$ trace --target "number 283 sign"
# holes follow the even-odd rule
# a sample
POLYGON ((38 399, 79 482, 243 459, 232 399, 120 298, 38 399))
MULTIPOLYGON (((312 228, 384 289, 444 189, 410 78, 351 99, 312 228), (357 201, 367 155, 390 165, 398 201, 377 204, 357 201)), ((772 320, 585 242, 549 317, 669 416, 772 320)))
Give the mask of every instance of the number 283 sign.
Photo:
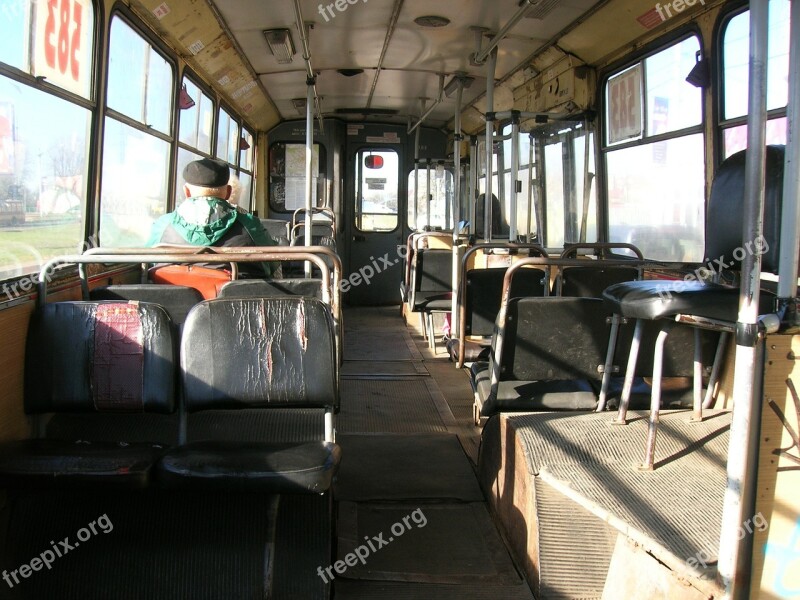
POLYGON ((35 27, 33 39, 35 44, 33 71, 35 76, 43 76, 51 83, 80 95, 88 97, 89 87, 89 74, 91 70, 91 50, 92 10, 89 0, 39 0, 35 2, 34 18, 35 27))

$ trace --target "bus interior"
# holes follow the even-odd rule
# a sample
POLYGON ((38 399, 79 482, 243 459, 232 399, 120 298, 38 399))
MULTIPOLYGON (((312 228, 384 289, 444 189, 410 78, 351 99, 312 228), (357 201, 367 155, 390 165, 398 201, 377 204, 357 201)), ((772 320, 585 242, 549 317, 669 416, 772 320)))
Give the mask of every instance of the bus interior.
POLYGON ((778 599, 800 598, 800 437, 798 275, 800 240, 800 0, 443 0, 433 5, 417 0, 4 0, 0 10, 0 497, 0 598, 42 600, 350 600, 393 599, 624 600, 778 599), (233 216, 261 224, 271 245, 161 244, 152 241, 153 224, 187 203, 186 166, 208 158, 229 167, 230 197, 217 199, 233 216))

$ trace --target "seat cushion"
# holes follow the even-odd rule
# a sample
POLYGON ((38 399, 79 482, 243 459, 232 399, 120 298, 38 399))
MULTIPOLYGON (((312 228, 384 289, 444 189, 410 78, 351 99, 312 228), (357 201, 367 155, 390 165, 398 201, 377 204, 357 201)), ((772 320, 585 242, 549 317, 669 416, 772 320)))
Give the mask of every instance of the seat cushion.
POLYGON ((0 484, 10 487, 67 487, 91 485, 130 488, 143 488, 149 483, 151 470, 164 452, 164 446, 140 443, 135 444, 100 442, 75 442, 41 439, 30 439, 3 444, 0 448, 0 484))
POLYGON ((172 450, 165 454, 157 466, 159 482, 167 488, 203 488, 248 490, 273 493, 323 493, 329 489, 341 457, 341 450, 338 444, 320 441, 295 444, 279 444, 209 441, 188 444, 172 450))
POLYGON ((644 280, 620 283, 609 287, 603 292, 603 300, 610 310, 625 317, 650 320, 674 316, 678 314, 689 314, 717 320, 735 322, 737 317, 740 289, 723 285, 708 283, 666 280, 644 280))
MULTIPOLYGON (((486 361, 489 357, 491 352, 491 346, 487 344, 483 345, 473 341, 465 341, 464 362, 486 361)), ((457 362, 459 358, 459 339, 453 338, 446 342, 446 347, 451 361, 457 362)))
POLYGON ((477 394, 481 404, 481 416, 490 416, 502 412, 581 410, 595 410, 597 403, 597 395, 591 384, 584 380, 550 381, 503 381, 499 383, 496 397, 491 397, 491 383, 489 378, 480 378, 477 383, 477 394))
POLYGON ((415 295, 415 303, 413 308, 413 312, 437 310, 450 310, 452 307, 452 293, 436 293, 426 294, 417 292, 415 295))

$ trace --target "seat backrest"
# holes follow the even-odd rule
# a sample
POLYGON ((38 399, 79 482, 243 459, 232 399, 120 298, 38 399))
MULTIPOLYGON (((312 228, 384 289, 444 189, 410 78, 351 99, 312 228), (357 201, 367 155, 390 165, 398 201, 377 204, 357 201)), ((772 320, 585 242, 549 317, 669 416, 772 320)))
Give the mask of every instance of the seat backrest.
MULTIPOLYGON (((503 282, 507 267, 500 268, 472 269, 466 272, 464 305, 466 317, 465 335, 487 336, 492 334, 501 303, 503 282)), ((511 282, 511 292, 510 297, 544 296, 547 277, 544 269, 526 267, 517 270, 511 282)))
POLYGON ((743 245, 742 235, 744 218, 744 203, 746 151, 737 152, 722 162, 715 175, 708 204, 706 219, 706 247, 705 254, 707 260, 721 259, 733 269, 738 270, 746 253, 761 253, 762 271, 777 273, 780 242, 781 216, 785 146, 768 146, 766 150, 765 201, 763 224, 763 240, 745 240, 743 245))
POLYGON ((90 291, 90 300, 136 301, 159 304, 166 310, 173 322, 180 328, 185 321, 186 317, 193 306, 203 300, 201 293, 195 288, 183 286, 154 284, 131 284, 127 285, 113 285, 94 289, 90 291))
MULTIPOLYGON (((500 380, 555 381, 582 379, 600 379, 601 374, 597 366, 604 365, 609 332, 609 326, 602 300, 591 298, 570 298, 556 297, 534 298, 512 298, 508 304, 504 326, 500 372, 500 380)), ((493 340, 493 348, 497 347, 497 331, 493 340)))
POLYGON ((639 276, 638 270, 634 267, 605 267, 593 264, 592 266, 580 267, 563 267, 560 274, 560 295, 567 297, 584 297, 601 298, 603 290, 612 285, 624 282, 637 280, 639 276))
POLYGON ((240 280, 232 281, 221 288, 218 298, 254 298, 284 296, 308 296, 322 300, 322 283, 320 279, 290 278, 286 279, 258 280, 240 280))
POLYGON ((176 347, 172 324, 166 311, 154 303, 91 302, 64 302, 45 304, 32 315, 28 330, 25 361, 25 384, 24 401, 25 411, 30 414, 50 412, 135 412, 172 413, 176 406, 176 347))
POLYGON ((286 296, 267 298, 217 299, 201 303, 191 311, 185 324, 181 345, 181 371, 185 407, 189 412, 208 409, 265 408, 303 407, 308 408, 339 408, 338 381, 333 321, 328 307, 315 298, 286 296))
POLYGON ((450 292, 452 287, 452 267, 453 255, 450 250, 430 249, 418 249, 415 254, 415 259, 412 268, 412 277, 414 281, 414 290, 421 293, 442 292, 450 292))

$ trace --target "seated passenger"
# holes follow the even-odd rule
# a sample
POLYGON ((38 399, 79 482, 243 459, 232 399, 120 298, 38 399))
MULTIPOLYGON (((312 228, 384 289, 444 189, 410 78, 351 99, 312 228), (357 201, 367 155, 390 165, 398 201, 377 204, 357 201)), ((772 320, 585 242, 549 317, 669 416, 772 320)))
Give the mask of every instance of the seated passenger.
MULTIPOLYGON (((231 192, 229 181, 229 167, 226 162, 204 158, 189 163, 183 171, 185 200, 173 212, 165 214, 154 223, 147 245, 167 244, 234 247, 251 246, 272 246, 278 244, 264 229, 259 219, 243 210, 239 210, 228 202, 231 192)), ((269 263, 240 263, 240 272, 244 275, 255 277, 270 276, 272 269, 269 263)))

